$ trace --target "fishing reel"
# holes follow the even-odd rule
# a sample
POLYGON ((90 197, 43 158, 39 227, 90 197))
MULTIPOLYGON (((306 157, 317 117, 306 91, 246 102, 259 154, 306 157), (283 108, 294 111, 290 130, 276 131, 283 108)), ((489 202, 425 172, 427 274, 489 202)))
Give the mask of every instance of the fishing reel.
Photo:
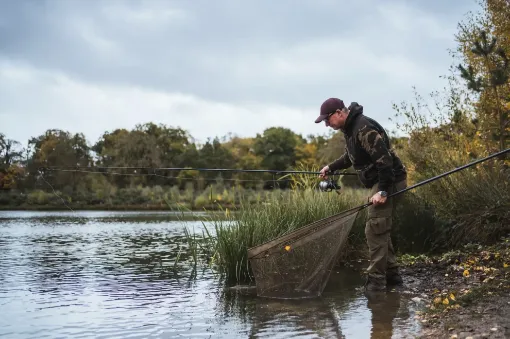
POLYGON ((324 180, 319 183, 319 189, 324 192, 329 192, 334 191, 338 194, 340 194, 341 187, 337 182, 332 180, 333 179, 326 179, 328 180, 324 180))

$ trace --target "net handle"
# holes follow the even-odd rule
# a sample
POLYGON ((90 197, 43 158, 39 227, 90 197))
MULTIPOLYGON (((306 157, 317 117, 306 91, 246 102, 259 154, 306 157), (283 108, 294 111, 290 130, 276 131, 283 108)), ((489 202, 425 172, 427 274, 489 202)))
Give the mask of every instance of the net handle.
MULTIPOLYGON (((406 188, 388 195, 388 198, 392 197, 410 190, 426 184, 432 182, 441 178, 462 170, 488 160, 492 158, 500 156, 508 152, 510 152, 510 148, 509 148, 502 151, 495 153, 484 158, 482 158, 467 164, 444 173, 433 177, 428 179, 406 188)), ((367 204, 366 203, 367 207, 372 204, 371 202, 367 204)))

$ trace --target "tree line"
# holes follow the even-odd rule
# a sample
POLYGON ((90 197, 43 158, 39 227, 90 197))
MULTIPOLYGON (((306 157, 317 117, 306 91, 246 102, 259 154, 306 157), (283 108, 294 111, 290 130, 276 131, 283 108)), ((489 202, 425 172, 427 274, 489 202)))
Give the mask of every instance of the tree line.
MULTIPOLYGON (((104 133, 96 143, 90 143, 82 132, 74 134, 63 130, 51 129, 38 136, 30 138, 24 148, 21 142, 10 139, 4 134, 0 132, 0 188, 4 191, 12 190, 25 191, 41 186, 41 175, 55 189, 71 195, 78 190, 89 189, 83 187, 83 176, 98 177, 94 180, 106 180, 117 188, 125 188, 135 185, 152 186, 177 186, 182 190, 190 180, 195 188, 202 189, 220 179, 249 189, 275 181, 273 174, 259 174, 236 172, 214 172, 153 170, 159 168, 224 168, 286 170, 298 167, 307 168, 315 168, 337 157, 344 149, 344 140, 340 133, 319 136, 309 135, 305 137, 285 127, 270 127, 252 137, 242 137, 234 136, 209 138, 204 144, 198 144, 190 133, 182 128, 149 122, 137 125, 132 130, 120 129, 104 133)), ((283 187, 288 187, 285 181, 277 183, 283 187)))

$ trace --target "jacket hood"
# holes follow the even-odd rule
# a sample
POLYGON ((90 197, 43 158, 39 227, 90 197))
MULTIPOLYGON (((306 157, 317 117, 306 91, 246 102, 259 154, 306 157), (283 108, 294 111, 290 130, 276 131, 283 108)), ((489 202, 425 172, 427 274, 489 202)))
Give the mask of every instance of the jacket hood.
POLYGON ((350 112, 346 120, 346 122, 344 128, 342 129, 345 133, 350 134, 354 122, 359 116, 363 114, 363 106, 358 104, 357 102, 352 102, 349 106, 348 108, 350 112))

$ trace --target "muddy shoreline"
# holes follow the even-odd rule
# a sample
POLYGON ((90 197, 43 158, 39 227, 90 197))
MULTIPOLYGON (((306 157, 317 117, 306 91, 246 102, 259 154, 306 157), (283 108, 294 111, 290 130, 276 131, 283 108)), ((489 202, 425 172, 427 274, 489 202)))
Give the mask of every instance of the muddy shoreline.
POLYGON ((423 312, 419 314, 418 319, 423 327, 420 338, 510 338, 510 239, 506 238, 497 244, 490 246, 472 246, 459 250, 432 257, 421 256, 417 257, 403 256, 399 258, 404 284, 403 291, 416 295, 415 300, 423 305, 423 312))

